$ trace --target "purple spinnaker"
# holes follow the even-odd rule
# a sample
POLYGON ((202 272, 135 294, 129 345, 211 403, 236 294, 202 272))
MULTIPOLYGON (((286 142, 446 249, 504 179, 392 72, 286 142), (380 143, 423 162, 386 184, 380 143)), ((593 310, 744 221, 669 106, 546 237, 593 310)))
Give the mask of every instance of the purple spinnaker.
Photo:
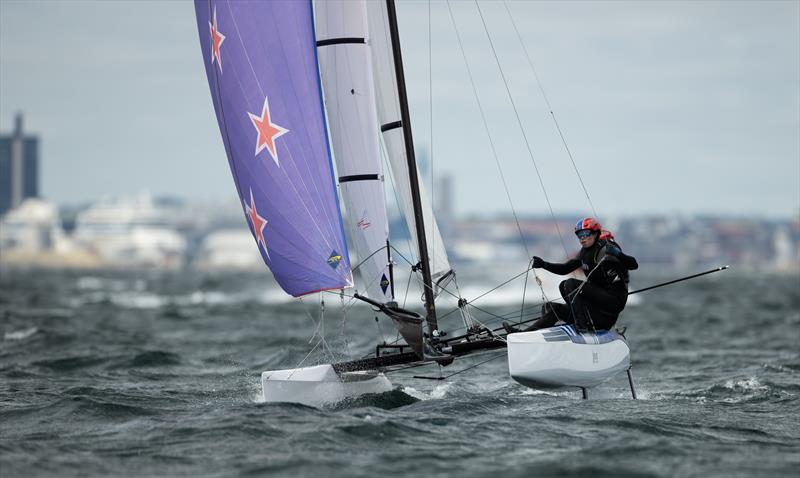
POLYGON ((286 0, 258 1, 221 1, 195 0, 195 7, 201 47, 212 98, 232 174, 250 228, 262 257, 283 289, 294 297, 318 291, 343 288, 352 285, 352 276, 333 175, 318 74, 311 1, 286 0))

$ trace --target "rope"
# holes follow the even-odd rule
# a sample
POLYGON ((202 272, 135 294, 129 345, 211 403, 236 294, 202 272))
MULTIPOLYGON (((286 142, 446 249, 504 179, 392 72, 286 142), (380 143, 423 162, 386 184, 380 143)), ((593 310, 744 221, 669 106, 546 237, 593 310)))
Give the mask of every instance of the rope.
POLYGON ((291 372, 287 378, 287 380, 290 380, 294 374, 311 354, 312 354, 320 344, 322 340, 319 340, 313 347, 299 363, 295 366, 293 371, 291 372))
POLYGON ((447 2, 451 22, 455 31, 462 57, 467 70, 468 75, 472 89, 473 95, 478 107, 482 121, 498 171, 519 233, 527 257, 530 257, 530 255, 510 193, 505 176, 499 161, 494 142, 489 129, 482 104, 480 100, 469 63, 467 59, 458 27, 457 27, 449 0, 447 2))
MULTIPOLYGON (((529 273, 530 267, 524 271, 514 276, 491 289, 468 301, 467 304, 478 309, 485 313, 498 317, 496 314, 492 314, 474 306, 473 303, 483 297, 515 280, 525 274, 529 273)), ((408 264, 413 265, 401 252, 397 250, 394 246, 390 245, 395 252, 399 255, 401 259, 405 260, 408 264)), ((439 316, 440 320, 454 313, 460 309, 456 308, 449 312, 439 316)), ((454 294, 445 288, 440 289, 457 299, 460 299, 460 292, 459 295, 454 294)), ((409 276, 410 281, 411 276, 409 276)), ((418 282, 422 282, 418 280, 418 282)))
MULTIPOLYGON (((430 191, 431 211, 433 212, 435 207, 434 168, 434 138, 433 131, 434 127, 433 118, 433 94, 432 71, 432 43, 431 10, 431 1, 428 0, 428 49, 429 111, 429 148, 430 174, 429 178, 430 182, 430 191)), ((436 255, 434 253, 428 262, 433 262, 428 266, 435 271, 436 255)), ((435 246, 436 234, 431 234, 431 251, 436 251, 435 246)), ((433 219, 434 224, 437 222, 433 219)), ((433 228, 432 225, 427 227, 433 228)))
POLYGON ((371 253, 365 258, 358 263, 355 267, 351 267, 351 271, 355 272, 355 271, 360 267, 368 260, 376 254, 388 248, 386 247, 388 246, 383 246, 371 253))
MULTIPOLYGON (((522 300, 520 308, 520 318, 522 318, 522 316, 524 309, 527 289, 528 279, 530 274, 526 270, 525 280, 523 288, 523 291, 522 300)), ((542 284, 541 286, 541 281, 538 281, 539 285, 542 290, 543 295, 544 294, 542 284)), ((531 270, 531 268, 528 269, 531 270)))
MULTIPOLYGON (((514 276, 500 284, 470 300, 466 304, 487 315, 494 318, 486 323, 490 323, 499 320, 525 316, 525 310, 520 311, 518 315, 511 315, 517 313, 517 309, 501 315, 495 314, 475 305, 474 302, 530 272, 530 268, 514 276)), ((356 302, 353 296, 343 292, 323 291, 330 294, 335 294, 351 298, 346 307, 351 307, 356 302)), ((439 316, 439 319, 443 319, 451 315, 460 310, 458 306, 439 316)), ((403 260, 410 264, 412 263, 399 251, 393 245, 389 245, 399 256, 403 260)), ((454 298, 461 298, 460 291, 455 294, 443 287, 442 290, 454 298)), ((544 302, 533 305, 527 310, 533 310, 542 306, 544 302)), ((413 274, 410 274, 406 288, 410 289, 410 282, 413 274)), ((478 322, 474 317, 470 317, 474 320, 484 326, 486 324, 478 322)), ((422 283, 418 278, 418 283, 422 283)))
POLYGON ((543 97, 561 140, 572 164, 574 170, 579 180, 584 193, 596 218, 598 216, 594 205, 572 155, 555 115, 553 109, 545 92, 535 67, 532 61, 528 51, 523 41, 513 16, 510 11, 506 1, 504 0, 503 3, 510 20, 533 74, 539 89, 543 97))
POLYGON ((529 156, 532 162, 552 218, 566 255, 569 255, 566 246, 563 235, 556 219, 553 208, 545 187, 542 176, 535 159, 531 147, 520 118, 517 108, 510 91, 506 77, 498 58, 495 47, 493 43, 490 35, 479 3, 475 0, 475 4, 479 14, 497 66, 504 84, 510 102, 514 111, 518 125, 522 134, 529 156))
POLYGON ((353 355, 348 338, 346 332, 346 326, 348 317, 347 313, 348 309, 344 299, 343 288, 340 295, 339 293, 342 307, 342 316, 341 329, 340 334, 344 343, 345 347, 345 352, 347 355, 348 359, 353 360, 353 355))
POLYGON ((414 273, 410 273, 408 277, 408 280, 406 285, 404 297, 403 302, 403 308, 407 307, 406 306, 408 295, 408 291, 409 293, 411 279, 414 273))
MULTIPOLYGON (((397 191, 396 184, 392 167, 389 161, 389 157, 383 137, 381 137, 380 142, 381 146, 380 151, 386 166, 384 177, 388 176, 389 180, 395 200, 395 205, 401 217, 405 217, 397 191)), ((414 255, 410 242, 406 242, 408 248, 410 257, 414 255)), ((411 235, 411 233, 407 225, 405 219, 402 223, 406 225, 407 232, 411 235)))
MULTIPOLYGON (((480 321, 477 319, 472 319, 476 322, 483 328, 493 337, 504 342, 506 342, 505 338, 501 337, 496 334, 488 327, 480 321)), ((482 309, 476 307, 474 307, 480 310, 482 309)), ((488 314, 491 315, 495 315, 493 314, 488 314)))
MULTIPOLYGON (((461 308, 461 299, 459 299, 458 308, 461 312, 461 316, 464 323, 465 330, 468 330, 476 324, 474 319, 466 307, 461 308)), ((457 295, 462 298, 458 282, 457 277, 454 277, 454 284, 456 288, 457 295)), ((466 303, 463 305, 467 305, 466 303)))
POLYGON ((456 375, 466 371, 472 369, 501 357, 505 356, 508 353, 504 351, 499 353, 496 355, 488 359, 461 370, 453 373, 442 378, 442 380, 446 380, 456 375))
MULTIPOLYGON (((474 357, 478 357, 490 353, 497 353, 496 356, 477 364, 471 366, 462 370, 441 378, 441 380, 445 380, 463 371, 471 369, 495 359, 504 356, 507 352, 502 352, 498 353, 493 350, 482 351, 471 355, 474 357)), ((423 362, 421 363, 413 363, 409 365, 389 370, 384 370, 383 373, 388 374, 425 366, 429 366, 435 364, 432 362, 423 362)))
MULTIPOLYGON (((320 322, 317 323, 306 307, 302 297, 298 299, 303 306, 303 309, 306 314, 311 320, 315 327, 309 340, 310 344, 316 336, 320 337, 318 341, 300 362, 294 367, 296 371, 321 344, 323 345, 323 353, 327 352, 331 359, 332 363, 336 361, 331 348, 328 345, 324 337, 324 299, 322 299, 323 295, 320 294, 321 303, 320 316, 320 322)), ((286 379, 290 379, 295 372, 294 371, 286 379)))
MULTIPOLYGON (((582 282, 580 286, 576 290, 571 293, 572 297, 569 302, 570 310, 574 318, 577 317, 574 310, 574 301, 581 292, 584 287, 588 282, 590 276, 598 269, 600 265, 608 256, 604 256, 586 276, 586 280, 582 282)), ((596 329, 590 315, 586 309, 587 314, 592 330, 596 333, 596 329)), ((575 326, 578 325, 576 320, 575 326)))
POLYGON ((527 274, 530 269, 527 269, 521 273, 516 275, 495 287, 474 298, 469 301, 470 304, 487 295, 515 280, 525 274, 527 274))
POLYGON ((332 348, 328 345, 325 339, 325 322, 324 324, 325 316, 325 308, 324 295, 319 293, 320 303, 320 315, 321 333, 320 337, 325 347, 324 350, 328 351, 328 354, 332 361, 332 363, 336 361, 332 348))

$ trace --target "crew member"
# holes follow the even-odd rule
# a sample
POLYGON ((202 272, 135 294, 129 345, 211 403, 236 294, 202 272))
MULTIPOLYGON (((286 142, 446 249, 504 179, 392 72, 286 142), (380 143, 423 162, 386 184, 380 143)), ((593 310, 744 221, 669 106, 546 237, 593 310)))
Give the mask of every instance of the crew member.
MULTIPOLYGON (((620 313, 625 307, 628 293, 629 271, 639 268, 635 257, 624 254, 610 232, 602 230, 600 224, 591 216, 578 221, 575 227, 575 233, 581 245, 581 249, 576 257, 564 263, 549 263, 536 256, 532 257, 532 267, 542 268, 556 274, 565 275, 581 267, 586 277, 585 281, 572 278, 562 281, 558 287, 565 304, 550 302, 545 303, 542 308, 542 316, 524 331, 536 330, 554 326, 558 320, 575 325, 580 332, 591 331, 608 330, 615 324, 620 313)), ((511 333, 520 331, 503 321, 506 332, 511 333)))

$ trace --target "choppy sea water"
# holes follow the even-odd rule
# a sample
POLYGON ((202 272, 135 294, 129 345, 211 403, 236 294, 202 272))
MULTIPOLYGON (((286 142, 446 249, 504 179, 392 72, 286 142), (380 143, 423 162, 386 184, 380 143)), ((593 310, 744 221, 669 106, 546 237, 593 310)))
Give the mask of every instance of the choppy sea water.
MULTIPOLYGON (((320 319, 317 298, 291 303, 261 275, 127 272, 0 271, 0 476, 379 476, 383 475, 466 476, 797 476, 800 456, 800 276, 749 275, 733 270, 642 294, 623 314, 634 363, 633 373, 640 400, 630 400, 625 375, 593 391, 585 402, 576 391, 536 392, 512 382, 502 357, 443 381, 413 379, 413 374, 439 375, 437 368, 419 369, 391 375, 395 390, 319 409, 293 404, 269 404, 260 400, 260 371, 329 360, 325 347, 314 348, 312 333, 320 319)), ((330 348, 351 357, 370 352, 379 334, 391 335, 389 323, 377 323, 363 307, 341 307, 339 297, 327 296, 323 329, 330 348)), ((489 302, 486 309, 498 315, 515 310, 520 304, 489 302)), ((492 356, 454 363, 440 372, 447 375, 492 356)), ((637 277, 634 286, 645 286, 665 277, 637 277)))

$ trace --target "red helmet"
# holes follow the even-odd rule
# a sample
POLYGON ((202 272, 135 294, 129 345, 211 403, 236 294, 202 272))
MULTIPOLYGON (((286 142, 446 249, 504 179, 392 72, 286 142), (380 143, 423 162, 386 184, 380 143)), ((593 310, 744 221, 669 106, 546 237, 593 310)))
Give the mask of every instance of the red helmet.
POLYGON ((603 229, 601 232, 599 239, 602 239, 614 241, 614 235, 611 231, 603 229))
POLYGON ((587 217, 577 222, 574 231, 577 234, 581 230, 601 231, 601 226, 599 222, 595 219, 591 217, 587 217))

